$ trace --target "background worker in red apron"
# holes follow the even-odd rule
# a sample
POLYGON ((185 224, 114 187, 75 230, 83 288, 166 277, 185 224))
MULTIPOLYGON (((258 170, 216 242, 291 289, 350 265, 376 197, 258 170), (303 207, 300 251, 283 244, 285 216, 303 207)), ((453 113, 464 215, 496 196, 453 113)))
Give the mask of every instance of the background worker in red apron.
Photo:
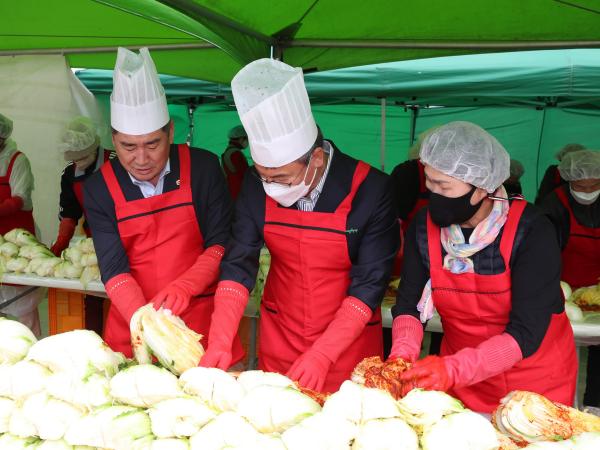
MULTIPOLYGON (((111 304, 105 326, 104 339, 114 349, 131 356, 129 324, 132 315, 142 305, 152 301, 157 310, 161 306, 180 316, 190 328, 202 334, 206 345, 213 306, 213 297, 225 244, 229 235, 231 202, 217 157, 206 151, 173 144, 173 124, 169 117, 165 95, 147 48, 141 48, 139 55, 119 47, 114 76, 114 86, 111 98, 111 121, 116 158, 103 165, 100 171, 93 174, 84 184, 84 205, 91 230, 102 276, 111 304)), ((234 362, 242 358, 241 345, 236 341, 234 362)))
MULTIPOLYGON (((60 223, 57 237, 50 250, 57 256, 60 256, 63 250, 67 248, 76 228, 78 221, 84 216, 83 203, 83 182, 100 169, 103 163, 115 156, 113 152, 100 148, 100 139, 91 120, 84 117, 78 117, 68 123, 60 138, 59 149, 68 163, 61 176, 61 185, 59 209, 59 217, 60 223)), ((86 295, 85 302, 85 327, 101 335, 103 330, 103 298, 90 295, 86 295)), ((88 222, 84 220, 83 229, 88 237, 92 236, 88 222)))
MULTIPOLYGON (((559 187, 544 199, 542 207, 556 228, 560 245, 562 249, 562 280, 570 284, 573 290, 582 287, 598 284, 600 275, 600 151, 581 150, 566 155, 558 167, 562 178, 569 183, 559 187)), ((584 406, 600 407, 600 346, 590 346, 588 350, 587 383, 584 398, 584 406)))
MULTIPOLYGON (((537 195, 535 200, 535 204, 538 205, 543 201, 546 196, 552 192, 558 187, 566 183, 566 181, 562 178, 558 169, 558 165, 554 164, 548 167, 540 184, 537 195)), ((564 146, 557 152, 555 156, 559 164, 566 155, 572 152, 586 149, 583 145, 576 143, 572 143, 564 146)))
POLYGON ((392 357, 401 357, 414 361, 418 356, 424 324, 437 309, 445 331, 440 356, 428 356, 400 376, 408 391, 413 387, 449 391, 474 411, 490 413, 509 391, 519 389, 537 392, 555 401, 571 404, 574 397, 577 367, 573 333, 565 312, 560 286, 560 253, 552 224, 539 210, 522 200, 508 201, 502 182, 509 176, 509 155, 497 140, 478 126, 468 122, 452 122, 436 130, 425 139, 420 153, 431 194, 429 206, 418 214, 407 234, 402 280, 394 309, 392 357))
MULTIPOLYGON (((0 234, 4 234, 15 228, 23 228, 35 235, 35 228, 33 216, 32 192, 34 188, 34 180, 29 161, 25 154, 19 151, 14 140, 10 139, 13 129, 13 121, 0 113, 0 234)), ((37 308, 42 298, 40 288, 20 298, 10 305, 0 310, 0 314, 11 315, 27 326, 39 337, 41 333, 39 315, 37 308)), ((0 303, 7 301, 31 289, 29 286, 0 285, 0 303)))
POLYGON ((330 141, 324 140, 313 118, 301 70, 275 60, 261 59, 248 64, 232 79, 232 90, 237 109, 248 135, 255 169, 246 178, 237 202, 231 240, 221 266, 222 272, 217 292, 208 349, 200 364, 204 366, 227 367, 231 356, 231 342, 256 278, 261 247, 265 244, 271 255, 271 264, 262 300, 259 351, 259 368, 286 374, 304 386, 316 390, 335 391, 364 357, 382 354, 380 302, 388 282, 399 236, 388 176, 344 154, 330 141))
POLYGON ((239 125, 231 129, 228 134, 229 143, 221 158, 224 171, 231 196, 235 201, 239 194, 245 174, 248 168, 248 163, 242 150, 248 146, 248 138, 243 126, 239 125))

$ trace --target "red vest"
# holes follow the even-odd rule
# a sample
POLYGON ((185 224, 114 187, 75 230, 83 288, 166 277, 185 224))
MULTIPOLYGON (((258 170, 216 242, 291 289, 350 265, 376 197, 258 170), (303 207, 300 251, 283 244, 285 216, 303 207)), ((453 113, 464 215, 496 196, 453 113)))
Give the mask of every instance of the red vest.
MULTIPOLYGON (((444 332, 441 348, 441 355, 455 354, 463 348, 474 347, 494 336, 503 333, 508 323, 512 304, 510 259, 520 218, 526 205, 525 201, 514 201, 511 205, 500 243, 500 251, 506 268, 505 272, 492 275, 481 275, 474 273, 454 274, 443 268, 439 226, 435 225, 428 214, 427 223, 427 233, 433 301, 442 321, 444 332)), ((513 390, 526 390, 539 393, 554 401, 569 405, 573 402, 578 367, 572 330, 567 315, 563 312, 552 316, 545 336, 536 353, 524 359, 507 371, 470 386, 454 389, 452 393, 469 408, 478 412, 491 413, 497 406, 501 398, 513 390)))
MULTIPOLYGON (((261 308, 261 318, 259 360, 261 369, 285 374, 297 358, 310 348, 331 322, 347 294, 350 283, 351 264, 347 242, 347 219, 355 194, 371 168, 366 164, 359 161, 354 174, 350 192, 333 213, 309 212, 279 207, 273 199, 266 197, 264 237, 271 256, 271 265, 265 287, 261 308)), ((364 331, 331 368, 323 388, 323 392, 336 392, 344 380, 348 379, 357 363, 367 356, 383 355, 381 313, 378 308, 371 322, 366 326, 364 331)))

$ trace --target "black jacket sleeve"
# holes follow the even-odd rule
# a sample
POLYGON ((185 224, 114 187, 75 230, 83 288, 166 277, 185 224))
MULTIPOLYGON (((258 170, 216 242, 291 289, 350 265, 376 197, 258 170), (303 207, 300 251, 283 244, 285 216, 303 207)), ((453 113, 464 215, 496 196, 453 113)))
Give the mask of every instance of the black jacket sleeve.
POLYGON ((387 175, 380 173, 372 176, 370 186, 364 186, 364 199, 360 189, 354 201, 364 204, 372 204, 373 208, 361 234, 357 254, 353 259, 350 273, 351 283, 347 295, 358 298, 374 310, 379 307, 390 278, 394 260, 399 246, 399 227, 393 202, 393 196, 391 190, 391 181, 387 175), (365 200, 367 194, 369 201, 365 200))
POLYGON ((235 209, 231 235, 226 250, 225 255, 221 263, 221 274, 220 279, 235 281, 245 286, 250 293, 254 287, 259 264, 260 251, 264 243, 263 233, 264 221, 264 194, 257 192, 258 188, 262 189, 261 183, 256 183, 250 172, 253 168, 246 172, 239 195, 235 203, 235 209), (256 217, 263 217, 262 224, 257 222, 256 217), (258 208, 258 212, 253 210, 258 208))
POLYGON ((535 200, 535 204, 538 205, 543 201, 545 197, 553 191, 557 186, 555 182, 555 174, 557 170, 557 165, 550 165, 547 169, 540 184, 537 195, 535 200))
POLYGON ((72 173, 74 165, 70 164, 63 171, 61 178, 61 188, 59 204, 59 218, 61 219, 68 218, 77 221, 82 217, 83 211, 75 194, 73 186, 73 178, 72 173))
POLYGON ((536 353, 546 334, 552 315, 562 312, 564 308, 560 285, 561 264, 560 251, 553 226, 547 218, 540 213, 533 220, 526 233, 523 237, 515 255, 511 258, 512 298, 512 306, 506 330, 519 344, 524 358, 536 353))
POLYGON ((548 217, 554 228, 556 238, 559 245, 560 249, 564 249, 568 241, 570 232, 570 217, 568 211, 560 201, 556 193, 552 192, 541 201, 540 206, 544 214, 548 217))
POLYGON ((96 172, 84 184, 84 205, 86 213, 86 217, 91 229, 96 253, 103 283, 105 283, 118 274, 130 272, 129 261, 121 240, 118 230, 114 205, 100 171, 96 172))

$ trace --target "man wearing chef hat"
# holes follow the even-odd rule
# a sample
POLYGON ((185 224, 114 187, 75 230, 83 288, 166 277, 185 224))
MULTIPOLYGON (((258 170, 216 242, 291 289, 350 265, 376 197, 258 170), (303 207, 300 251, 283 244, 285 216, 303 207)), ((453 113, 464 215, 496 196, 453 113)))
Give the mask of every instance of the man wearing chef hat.
MULTIPOLYGON (((113 130, 113 143, 117 156, 88 179, 84 186, 84 206, 93 237, 101 273, 111 304, 105 327, 104 338, 113 349, 131 356, 129 323, 134 311, 151 301, 157 309, 162 307, 181 317, 189 327, 207 337, 213 306, 213 297, 225 244, 228 238, 231 213, 231 201, 217 157, 206 151, 173 144, 173 124, 169 117, 165 94, 148 50, 143 47, 138 54, 119 47, 114 74, 114 85, 111 97, 111 123, 113 130)), ((242 358, 241 346, 236 339, 234 346, 234 362, 242 358)))
POLYGON ((248 136, 254 166, 246 177, 237 201, 231 240, 221 266, 222 273, 215 297, 215 308, 207 352, 199 364, 224 368, 230 364, 232 340, 255 281, 261 248, 265 243, 272 257, 261 306, 259 364, 261 369, 286 374, 307 388, 334 392, 364 357, 382 355, 381 316, 379 306, 385 290, 398 244, 399 235, 388 176, 344 154, 329 141, 324 140, 313 118, 301 70, 275 60, 261 59, 248 64, 232 80, 232 90, 237 109, 248 136))

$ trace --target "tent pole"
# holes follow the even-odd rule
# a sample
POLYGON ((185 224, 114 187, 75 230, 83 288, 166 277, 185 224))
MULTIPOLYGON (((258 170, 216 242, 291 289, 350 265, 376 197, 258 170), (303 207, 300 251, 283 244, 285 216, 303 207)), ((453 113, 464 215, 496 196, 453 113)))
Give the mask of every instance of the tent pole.
POLYGON ((386 99, 384 96, 381 100, 381 136, 380 143, 381 141, 380 150, 380 167, 383 172, 385 169, 386 137, 386 99))
POLYGON ((543 137, 545 126, 546 112, 547 108, 543 108, 542 119, 540 130, 540 134, 538 142, 537 156, 536 163, 536 189, 540 188, 539 187, 539 169, 541 153, 541 148, 543 137))
MULTIPOLYGON (((24 49, 6 50, 0 51, 0 56, 36 55, 63 55, 76 54, 99 53, 107 53, 116 52, 119 46, 107 46, 103 47, 90 47, 68 48, 59 48, 53 49, 49 48, 37 49, 24 49)), ((218 48, 211 43, 191 43, 189 44, 176 44, 152 45, 120 46, 132 50, 138 50, 144 46, 153 51, 170 50, 185 50, 208 49, 218 48)))
POLYGON ((409 149, 413 145, 415 141, 416 129, 416 124, 418 113, 418 107, 414 106, 410 107, 411 113, 410 131, 409 142, 409 149))

